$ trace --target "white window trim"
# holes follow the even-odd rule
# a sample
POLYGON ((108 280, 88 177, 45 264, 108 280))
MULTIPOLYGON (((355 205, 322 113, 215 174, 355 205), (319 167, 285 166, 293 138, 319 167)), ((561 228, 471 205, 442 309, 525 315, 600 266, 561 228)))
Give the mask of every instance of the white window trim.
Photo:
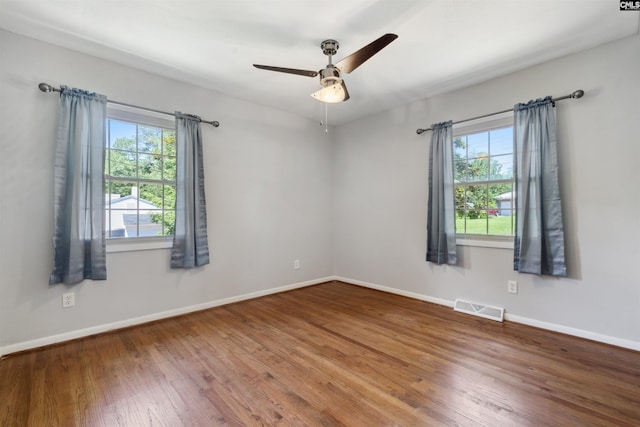
MULTIPOLYGON (((157 237, 114 238, 105 238, 106 244, 106 253, 111 253, 135 251, 165 249, 169 249, 173 247, 173 236, 159 236, 157 237)), ((145 111, 141 114, 141 110, 134 107, 115 105, 109 105, 107 108, 107 117, 110 119, 121 120, 154 126, 168 128, 175 127, 175 121, 168 119, 166 115, 149 111, 145 111)))
MULTIPOLYGON (((495 128, 509 126, 513 126, 513 112, 509 111, 489 118, 484 118, 473 120, 459 126, 453 125, 453 137, 478 132, 486 131, 495 128)), ((462 234, 456 234, 456 245, 461 246, 481 247, 513 250, 514 246, 514 236, 484 235, 462 234)))
POLYGON ((476 119, 471 121, 466 122, 462 125, 453 125, 453 137, 466 134, 485 131, 495 128, 510 126, 513 126, 513 112, 509 112, 503 113, 487 118, 476 119))
POLYGON ((469 246, 490 248, 503 249, 514 249, 514 236, 496 236, 474 235, 456 235, 456 245, 461 246, 469 246))
POLYGON ((153 126, 167 128, 171 128, 175 127, 175 121, 167 118, 167 115, 150 111, 143 110, 131 107, 116 105, 109 105, 107 108, 107 118, 153 126))
POLYGON ((173 236, 162 236, 160 237, 152 237, 122 238, 118 238, 106 239, 106 252, 109 253, 160 249, 169 249, 173 247, 173 236))

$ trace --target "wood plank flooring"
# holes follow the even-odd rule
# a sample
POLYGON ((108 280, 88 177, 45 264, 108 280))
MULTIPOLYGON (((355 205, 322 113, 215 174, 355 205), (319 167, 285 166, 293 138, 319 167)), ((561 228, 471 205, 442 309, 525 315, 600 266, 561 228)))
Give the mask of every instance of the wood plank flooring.
POLYGON ((640 353, 507 322, 503 324, 459 313, 440 306, 338 282, 328 283, 229 305, 10 356, 0 362, 0 425, 4 427, 41 426, 318 426, 527 426, 640 426, 640 353))

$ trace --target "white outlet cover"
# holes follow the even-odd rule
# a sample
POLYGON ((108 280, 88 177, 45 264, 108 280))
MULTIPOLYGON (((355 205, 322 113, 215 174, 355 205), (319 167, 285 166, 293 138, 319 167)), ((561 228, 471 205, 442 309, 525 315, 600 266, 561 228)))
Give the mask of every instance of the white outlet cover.
POLYGON ((72 291, 68 293, 64 293, 62 296, 62 304, 63 308, 66 308, 71 307, 75 305, 75 295, 72 291))

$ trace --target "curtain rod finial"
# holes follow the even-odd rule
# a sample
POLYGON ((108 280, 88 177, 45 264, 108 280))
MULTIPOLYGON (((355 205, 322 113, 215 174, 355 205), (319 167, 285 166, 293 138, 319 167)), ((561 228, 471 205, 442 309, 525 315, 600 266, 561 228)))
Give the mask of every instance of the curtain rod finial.
POLYGON ((50 85, 46 83, 40 83, 38 86, 41 91, 47 93, 54 91, 54 88, 50 85))
POLYGON ((419 136, 421 134, 425 131, 422 129, 417 129, 416 132, 419 136))
POLYGON ((571 94, 571 98, 576 99, 578 99, 584 96, 584 91, 582 90, 576 90, 571 94))

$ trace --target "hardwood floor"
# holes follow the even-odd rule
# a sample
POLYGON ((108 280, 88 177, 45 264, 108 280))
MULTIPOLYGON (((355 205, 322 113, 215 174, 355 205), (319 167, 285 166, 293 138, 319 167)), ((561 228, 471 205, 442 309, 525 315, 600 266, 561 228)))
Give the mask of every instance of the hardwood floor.
POLYGON ((503 324, 459 313, 445 307, 336 282, 328 283, 229 305, 15 355, 0 361, 0 426, 211 426, 215 425, 406 426, 465 425, 503 426, 540 425, 573 426, 597 425, 604 426, 640 425, 640 353, 507 322, 503 324))

